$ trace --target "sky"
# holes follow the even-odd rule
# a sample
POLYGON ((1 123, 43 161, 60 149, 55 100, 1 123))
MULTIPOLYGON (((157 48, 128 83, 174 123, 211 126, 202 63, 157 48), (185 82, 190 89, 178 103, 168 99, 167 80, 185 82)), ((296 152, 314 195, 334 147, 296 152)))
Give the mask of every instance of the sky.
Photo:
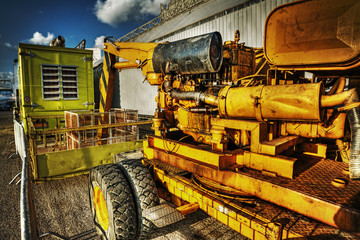
POLYGON ((74 48, 82 39, 86 39, 86 48, 100 47, 105 36, 112 36, 119 38, 154 18, 160 14, 160 3, 167 4, 170 0, 64 0, 60 1, 50 0, 4 0, 0 9, 0 79, 5 78, 12 78, 14 66, 14 61, 17 57, 18 43, 28 43, 33 44, 48 45, 51 39, 55 38, 60 35, 64 37, 66 47, 74 48))

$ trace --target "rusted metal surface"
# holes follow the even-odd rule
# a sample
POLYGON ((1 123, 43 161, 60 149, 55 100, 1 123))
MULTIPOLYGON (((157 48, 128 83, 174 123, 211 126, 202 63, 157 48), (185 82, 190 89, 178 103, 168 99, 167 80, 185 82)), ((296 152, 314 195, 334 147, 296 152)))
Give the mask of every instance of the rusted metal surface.
POLYGON ((178 73, 191 74, 209 72, 215 72, 220 69, 222 62, 222 41, 221 36, 217 31, 212 33, 206 34, 199 36, 185 39, 170 43, 160 44, 155 48, 152 58, 154 69, 156 73, 166 73, 166 68, 169 63, 168 69, 178 73))
POLYGON ((287 4, 274 9, 269 15, 265 23, 265 38, 264 45, 266 58, 280 69, 315 70, 346 70, 360 66, 360 43, 359 20, 360 2, 356 0, 348 0, 340 1, 336 0, 320 1, 308 1, 304 0, 287 4))
POLYGON ((300 84, 269 86, 243 87, 226 87, 221 90, 219 94, 219 111, 221 115, 234 118, 255 118, 259 121, 263 121, 263 119, 270 120, 288 119, 295 120, 321 121, 320 97, 324 90, 321 83, 316 83, 314 84, 300 84))

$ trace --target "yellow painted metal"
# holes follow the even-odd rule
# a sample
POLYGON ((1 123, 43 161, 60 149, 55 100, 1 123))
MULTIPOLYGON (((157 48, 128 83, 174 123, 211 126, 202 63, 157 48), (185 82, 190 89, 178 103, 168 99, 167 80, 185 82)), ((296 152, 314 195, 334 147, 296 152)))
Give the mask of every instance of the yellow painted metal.
POLYGON ((322 83, 316 83, 312 84, 297 84, 287 85, 267 86, 245 87, 233 87, 235 88, 226 87, 222 89, 219 94, 219 111, 220 115, 225 117, 258 119, 258 121, 267 120, 281 120, 286 119, 297 120, 320 121, 322 118, 322 113, 320 107, 320 97, 324 91, 322 83))
POLYGON ((137 68, 139 67, 139 64, 135 63, 133 63, 126 61, 128 62, 116 62, 114 65, 114 67, 120 70, 126 69, 137 68))
MULTIPOLYGON (((185 132, 188 132, 189 134, 194 133, 200 133, 200 129, 202 134, 206 134, 209 136, 207 137, 203 137, 200 141, 208 144, 212 143, 206 138, 210 137, 210 133, 211 123, 210 125, 211 116, 207 114, 194 113, 192 112, 186 111, 180 108, 174 113, 174 114, 179 123, 177 125, 178 128, 185 132)), ((195 136, 194 139, 198 139, 195 136)))
MULTIPOLYGON (((190 161, 200 163, 211 168, 221 170, 227 170, 235 168, 237 166, 244 166, 267 173, 273 173, 276 177, 276 175, 288 178, 293 178, 293 167, 296 160, 297 159, 283 156, 272 156, 246 151, 240 150, 233 152, 228 152, 226 151, 222 152, 199 148, 194 146, 167 139, 164 139, 156 137, 148 137, 148 141, 144 141, 143 151, 146 158, 151 159, 155 158, 156 148, 167 153, 186 158, 190 161)), ((185 168, 180 166, 181 170, 185 168)), ((215 178, 214 181, 218 181, 215 178)))
POLYGON ((277 7, 269 14, 265 23, 264 49, 266 58, 279 69, 300 70, 317 70, 329 71, 331 70, 340 71, 348 70, 360 66, 360 47, 359 20, 360 2, 357 0, 346 0, 340 1, 336 0, 316 1, 311 1, 301 0, 277 7))
POLYGON ((103 194, 101 190, 98 186, 95 186, 94 191, 94 206, 96 214, 97 219, 99 224, 100 224, 101 228, 107 231, 109 227, 109 222, 108 211, 105 200, 103 194))
POLYGON ((65 133, 71 131, 72 131, 93 130, 101 128, 111 128, 127 126, 140 125, 145 125, 150 124, 153 122, 149 120, 149 121, 126 122, 122 123, 116 123, 100 125, 94 125, 75 127, 71 128, 67 128, 48 130, 35 130, 29 134, 32 135, 48 134, 65 133))
POLYGON ((338 93, 330 95, 325 95, 321 96, 321 107, 325 108, 326 107, 332 107, 340 105, 345 103, 346 100, 350 98, 350 96, 354 94, 356 91, 356 89, 354 88, 347 91, 345 91, 338 93))
POLYGON ((271 219, 266 219, 253 212, 250 211, 228 200, 215 195, 210 195, 195 185, 189 180, 180 176, 170 176, 160 169, 155 167, 155 175, 167 188, 169 192, 179 198, 197 206, 211 216, 243 235, 255 240, 266 239, 271 239, 276 240, 281 239, 284 231, 288 236, 300 237, 302 236, 295 233, 290 233, 281 226, 281 224, 272 222, 271 219))
POLYGON ((233 129, 249 131, 251 132, 251 140, 250 147, 251 151, 256 153, 260 151, 260 144, 261 142, 266 140, 267 127, 265 123, 249 120, 223 119, 225 118, 212 118, 211 121, 211 125, 214 126, 220 126, 220 127, 233 129))
POLYGON ((33 173, 35 180, 42 180, 49 179, 54 177, 59 178, 70 176, 74 173, 87 171, 96 166, 103 164, 114 163, 114 154, 125 152, 141 148, 143 142, 139 140, 140 141, 135 141, 116 143, 107 145, 95 146, 63 151, 44 153, 46 154, 38 154, 34 155, 35 159, 35 164, 37 172, 33 173))
POLYGON ((175 208, 183 215, 187 215, 192 213, 198 210, 199 208, 199 204, 195 203, 191 203, 189 204, 183 205, 179 207, 175 208))
POLYGON ((331 125, 325 127, 323 123, 296 122, 283 122, 282 125, 287 133, 304 137, 309 138, 317 138, 321 137, 325 138, 338 139, 343 137, 344 133, 346 114, 341 112, 336 119, 335 119, 331 125))
POLYGON ((280 176, 292 179, 294 174, 294 165, 297 159, 280 155, 276 156, 273 156, 245 151, 244 150, 243 154, 236 154, 236 163, 240 166, 245 166, 257 170, 261 171, 263 174, 275 176, 280 176))
POLYGON ((346 143, 342 140, 341 139, 337 139, 336 142, 337 147, 338 145, 339 152, 341 156, 343 162, 349 162, 349 152, 350 148, 349 147, 349 143, 346 143))
POLYGON ((147 63, 141 66, 143 73, 148 79, 150 84, 158 84, 159 82, 158 78, 160 78, 161 74, 155 74, 152 61, 152 57, 155 47, 160 43, 144 43, 122 42, 116 42, 112 43, 104 43, 104 51, 108 52, 116 56, 123 58, 127 60, 136 67, 135 64, 138 63, 140 64, 147 63))
POLYGON ((165 129, 163 125, 164 119, 154 118, 153 117, 152 124, 153 122, 152 128, 154 131, 155 136, 160 136, 164 135, 162 133, 165 129))
MULTIPOLYGON (((358 229, 357 220, 354 219, 360 219, 360 214, 354 210, 350 213, 340 205, 330 202, 314 196, 290 189, 285 186, 275 184, 270 181, 265 181, 253 176, 233 171, 220 171, 211 167, 181 156, 165 152, 161 150, 153 148, 153 158, 182 169, 186 171, 194 173, 209 179, 245 192, 262 199, 276 204, 297 212, 301 214, 335 227, 340 227, 345 230, 350 231, 357 231, 353 229, 358 229), (351 221, 345 220, 349 218, 349 214, 351 214, 351 221)), ((208 213, 212 216, 214 209, 210 211, 208 208, 208 213)), ((144 152, 148 152, 150 148, 144 149, 144 152)), ((201 209, 203 209, 202 203, 199 203, 201 209)), ((174 193, 177 194, 176 188, 174 193)), ((173 193, 171 189, 168 190, 173 193)))
POLYGON ((297 136, 293 136, 289 135, 291 136, 281 136, 272 140, 266 141, 261 142, 260 146, 259 147, 259 153, 271 155, 277 155, 289 149, 293 146, 295 146, 300 143, 306 140, 297 136))
POLYGON ((298 145, 297 147, 297 151, 299 151, 307 155, 318 157, 325 159, 326 157, 327 146, 326 144, 316 143, 305 142, 303 143, 298 145))
POLYGON ((335 93, 339 93, 343 91, 344 91, 344 90, 346 83, 346 78, 344 77, 340 77, 335 83, 328 93, 327 94, 327 95, 331 95, 335 93))
POLYGON ((212 149, 218 151, 223 151, 227 149, 227 139, 224 138, 225 134, 226 134, 225 127, 213 125, 210 131, 212 135, 211 144, 212 142, 212 149))
MULTIPOLYGON (((190 145, 167 139, 163 139, 156 137, 149 137, 148 142, 149 146, 154 147, 160 149, 168 153, 175 153, 182 156, 189 158, 194 159, 207 165, 217 169, 224 169, 228 168, 235 163, 235 158, 230 155, 215 151, 211 151, 203 149, 194 148, 190 145)), ((144 155, 149 156, 149 152, 144 150, 144 155)))

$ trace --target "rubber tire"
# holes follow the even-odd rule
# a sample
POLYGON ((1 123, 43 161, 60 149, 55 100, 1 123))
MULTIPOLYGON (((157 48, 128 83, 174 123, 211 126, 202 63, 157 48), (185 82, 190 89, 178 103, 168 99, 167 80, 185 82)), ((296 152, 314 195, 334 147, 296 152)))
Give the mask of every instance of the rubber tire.
POLYGON ((137 234, 139 230, 137 229, 138 225, 136 215, 136 208, 133 196, 132 195, 132 191, 124 175, 120 169, 119 165, 113 164, 103 165, 94 168, 90 171, 89 178, 89 188, 91 208, 98 234, 104 239, 112 240, 115 239, 137 239, 137 234), (94 190, 97 185, 104 195, 108 212, 109 222, 109 228, 105 231, 97 222, 94 204, 94 190))
POLYGON ((120 166, 130 185, 132 189, 136 204, 137 208, 139 227, 140 232, 139 233, 140 238, 146 237, 155 227, 153 223, 145 218, 142 213, 143 210, 149 208, 159 205, 159 200, 157 188, 152 176, 148 168, 144 165, 142 163, 140 159, 127 159, 120 162, 120 166))

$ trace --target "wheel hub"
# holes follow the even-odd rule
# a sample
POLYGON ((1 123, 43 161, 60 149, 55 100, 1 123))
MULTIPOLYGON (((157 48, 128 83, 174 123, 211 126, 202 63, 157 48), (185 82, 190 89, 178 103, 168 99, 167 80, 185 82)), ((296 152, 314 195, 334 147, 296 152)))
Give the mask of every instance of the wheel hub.
POLYGON ((105 231, 107 231, 109 226, 109 221, 108 212, 105 199, 101 190, 97 185, 94 189, 94 205, 97 218, 100 225, 105 231))

